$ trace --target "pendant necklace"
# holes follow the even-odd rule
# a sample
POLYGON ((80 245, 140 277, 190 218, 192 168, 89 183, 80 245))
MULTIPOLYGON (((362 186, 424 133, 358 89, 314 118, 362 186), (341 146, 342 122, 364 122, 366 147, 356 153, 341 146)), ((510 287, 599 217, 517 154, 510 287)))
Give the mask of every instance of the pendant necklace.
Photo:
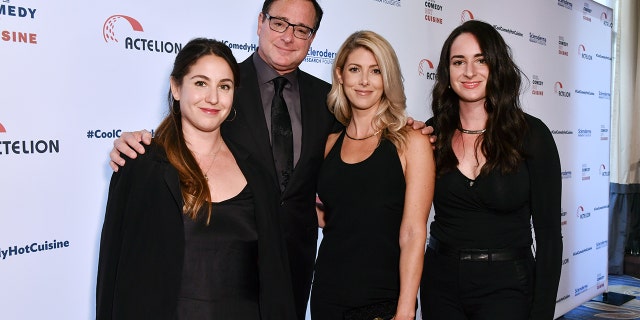
MULTIPOLYGON (((221 150, 221 146, 225 143, 221 142, 216 152, 211 155, 208 155, 213 157, 211 162, 208 168, 204 173, 205 180, 209 182, 208 173, 212 167, 216 159, 218 154, 221 150)), ((200 155, 200 154, 194 151, 196 154, 200 155)))

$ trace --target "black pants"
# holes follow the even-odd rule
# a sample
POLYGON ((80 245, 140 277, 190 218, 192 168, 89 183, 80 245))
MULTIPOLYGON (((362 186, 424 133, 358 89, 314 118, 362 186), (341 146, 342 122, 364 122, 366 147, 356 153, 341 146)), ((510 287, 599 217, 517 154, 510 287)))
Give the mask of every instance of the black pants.
POLYGON ((509 261, 465 261, 455 256, 436 253, 431 247, 426 250, 420 293, 422 316, 423 320, 438 320, 442 319, 453 320, 527 320, 531 309, 534 274, 534 260, 531 253, 526 258, 509 261))

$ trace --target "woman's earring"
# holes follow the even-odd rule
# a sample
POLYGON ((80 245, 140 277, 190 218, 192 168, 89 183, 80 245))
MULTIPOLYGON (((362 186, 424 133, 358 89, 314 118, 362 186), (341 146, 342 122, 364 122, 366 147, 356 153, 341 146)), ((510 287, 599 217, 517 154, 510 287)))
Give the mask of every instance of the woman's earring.
POLYGON ((176 115, 180 114, 180 106, 179 101, 175 100, 172 99, 172 113, 176 115))
POLYGON ((234 114, 232 118, 230 119, 227 118, 225 121, 232 122, 237 116, 237 111, 236 109, 232 107, 232 109, 234 112, 234 114))

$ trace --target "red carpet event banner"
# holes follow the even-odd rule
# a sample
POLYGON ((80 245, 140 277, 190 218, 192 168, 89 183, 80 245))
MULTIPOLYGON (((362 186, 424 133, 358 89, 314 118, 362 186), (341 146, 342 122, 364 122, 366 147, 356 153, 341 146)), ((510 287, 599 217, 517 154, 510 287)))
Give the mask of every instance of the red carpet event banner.
MULTIPOLYGON (((0 164, 2 179, 0 226, 0 319, 94 319, 97 254, 111 171, 107 161, 114 139, 125 131, 156 128, 167 109, 168 77, 175 57, 185 43, 195 37, 215 38, 230 46, 239 62, 257 49, 257 18, 263 2, 258 0, 228 1, 73 1, 3 0, 0 4, 0 56, 3 62, 0 74, 0 164)), ((563 187, 562 226, 564 245, 562 276, 557 297, 557 317, 606 290, 607 274, 609 159, 613 10, 589 0, 498 0, 454 1, 360 0, 320 0, 325 16, 301 69, 330 82, 331 65, 341 42, 355 30, 371 29, 388 39, 397 51, 403 74, 410 116, 424 121, 431 116, 430 99, 441 46, 451 30, 465 20, 476 19, 491 23, 513 49, 515 60, 530 80, 522 97, 524 111, 542 119, 551 130, 560 151, 563 187)))

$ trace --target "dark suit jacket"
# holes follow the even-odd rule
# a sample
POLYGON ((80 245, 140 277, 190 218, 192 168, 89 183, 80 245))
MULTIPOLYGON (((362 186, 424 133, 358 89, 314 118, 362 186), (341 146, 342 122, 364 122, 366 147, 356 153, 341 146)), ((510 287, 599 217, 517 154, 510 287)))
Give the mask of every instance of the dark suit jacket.
MULTIPOLYGON (((137 159, 127 159, 127 164, 112 176, 101 240, 98 270, 96 305, 96 319, 174 319, 178 293, 180 285, 184 251, 184 234, 182 218, 183 203, 177 170, 167 161, 165 151, 156 144, 151 144, 145 154, 139 155, 137 159)), ((249 153, 227 142, 254 195, 256 223, 259 239, 258 243, 260 292, 259 296, 262 319, 296 319, 289 267, 276 205, 273 199, 276 195, 271 192, 269 177, 259 170, 249 153)))
MULTIPOLYGON (((297 74, 299 83, 302 124, 302 142, 301 154, 287 187, 280 197, 280 212, 291 265, 292 278, 299 318, 303 319, 311 283, 317 243, 317 232, 318 228, 315 203, 317 175, 324 156, 324 150, 327 136, 338 127, 335 118, 327 109, 326 100, 330 87, 328 83, 298 69, 297 74)), ((249 149, 260 162, 261 169, 271 177, 271 186, 274 191, 280 192, 271 147, 255 66, 251 56, 240 64, 240 85, 235 92, 234 105, 238 116, 231 122, 223 123, 223 134, 226 139, 231 140, 249 149)))

